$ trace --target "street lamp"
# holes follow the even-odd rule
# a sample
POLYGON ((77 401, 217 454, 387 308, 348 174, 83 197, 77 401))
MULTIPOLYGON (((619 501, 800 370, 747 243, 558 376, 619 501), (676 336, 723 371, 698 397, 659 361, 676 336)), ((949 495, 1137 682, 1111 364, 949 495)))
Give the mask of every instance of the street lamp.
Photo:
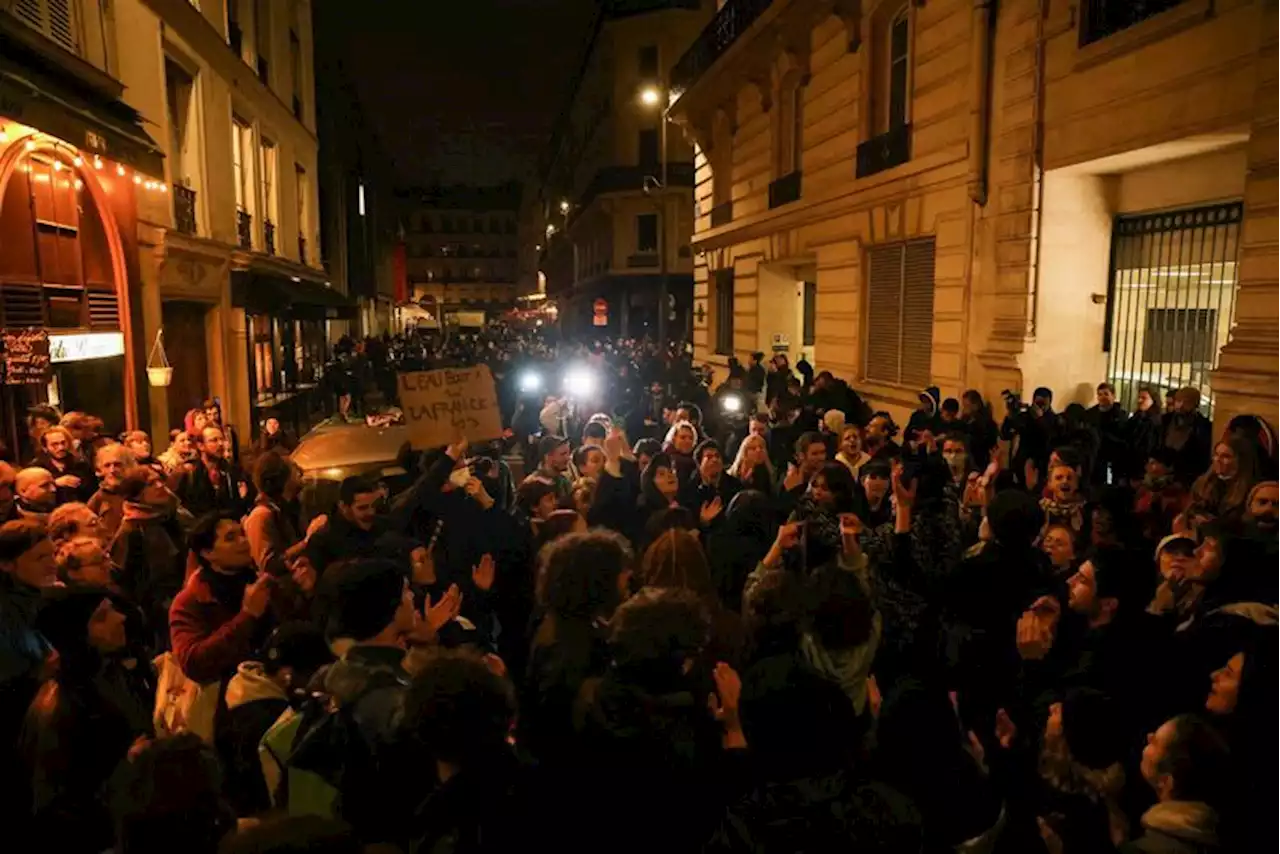
MULTIPOLYGON (((669 120, 667 107, 662 107, 659 117, 660 131, 660 177, 656 179, 646 175, 642 180, 642 189, 648 195, 652 181, 660 192, 658 203, 658 245, 660 264, 657 335, 660 343, 665 344, 667 339, 668 297, 666 227, 666 194, 668 175, 667 125, 669 120)), ((642 105, 650 109, 659 108, 663 101, 664 89, 657 85, 651 84, 640 88, 639 99, 642 105)))
POLYGON ((567 214, 570 209, 570 204, 568 200, 562 200, 559 205, 559 209, 561 214, 567 214))

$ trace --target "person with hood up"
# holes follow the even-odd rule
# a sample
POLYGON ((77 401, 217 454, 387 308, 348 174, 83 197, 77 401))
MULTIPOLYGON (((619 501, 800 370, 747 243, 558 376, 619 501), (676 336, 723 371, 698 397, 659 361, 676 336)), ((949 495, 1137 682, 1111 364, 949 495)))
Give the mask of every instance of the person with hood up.
POLYGON ((1159 446, 1169 449, 1175 456, 1174 473, 1185 485, 1190 485, 1209 468, 1213 450, 1213 433, 1212 424, 1199 410, 1201 396, 1197 388, 1183 387, 1173 392, 1173 406, 1162 417, 1160 432, 1159 446))
POLYGON ((907 430, 920 429, 925 429, 936 435, 940 435, 945 428, 940 415, 941 393, 938 386, 930 386, 922 391, 918 396, 919 403, 916 408, 911 414, 907 426, 907 430))
POLYGON ((307 695, 306 688, 315 673, 334 659, 321 632, 308 622, 287 622, 271 633, 258 658, 241 663, 228 683, 225 697, 226 711, 218 719, 215 731, 215 742, 226 777, 226 791, 238 816, 246 816, 265 811, 273 804, 258 749, 264 735, 288 708, 301 706, 307 695))

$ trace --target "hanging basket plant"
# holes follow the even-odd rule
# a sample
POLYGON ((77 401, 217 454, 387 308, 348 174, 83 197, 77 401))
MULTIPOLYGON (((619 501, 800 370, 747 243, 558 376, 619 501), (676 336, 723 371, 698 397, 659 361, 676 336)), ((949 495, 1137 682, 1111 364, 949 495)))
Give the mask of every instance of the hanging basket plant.
POLYGON ((156 337, 147 360, 147 372, 150 385, 154 387, 168 387, 172 381, 173 369, 168 360, 163 343, 163 329, 157 331, 156 337))

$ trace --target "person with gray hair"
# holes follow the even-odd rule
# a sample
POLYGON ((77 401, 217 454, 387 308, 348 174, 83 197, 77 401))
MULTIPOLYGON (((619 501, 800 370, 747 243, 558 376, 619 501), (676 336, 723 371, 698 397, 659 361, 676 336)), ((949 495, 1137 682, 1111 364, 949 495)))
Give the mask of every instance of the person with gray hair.
POLYGON ((86 504, 100 517, 103 538, 109 540, 113 537, 123 518, 124 499, 120 492, 120 487, 127 472, 137 465, 135 456, 124 444, 112 443, 98 448, 95 454, 95 467, 99 480, 99 488, 86 504))

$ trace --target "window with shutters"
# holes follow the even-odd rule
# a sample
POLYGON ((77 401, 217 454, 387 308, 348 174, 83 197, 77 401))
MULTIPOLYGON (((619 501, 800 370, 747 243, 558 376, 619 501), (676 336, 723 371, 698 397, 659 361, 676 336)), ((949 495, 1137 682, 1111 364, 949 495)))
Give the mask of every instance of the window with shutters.
POLYGON ((722 355, 732 355, 734 351, 734 272, 733 267, 714 271, 713 278, 715 312, 712 319, 715 326, 715 353, 722 355))
POLYGON ((60 46, 73 53, 79 54, 79 34, 74 0, 14 0, 8 7, 13 15, 60 46))
POLYGON ((816 342, 816 283, 805 281, 803 285, 803 346, 813 346, 816 342))
POLYGON ((877 247, 869 250, 864 308, 864 353, 863 376, 866 380, 917 389, 930 385, 933 318, 935 260, 935 240, 930 238, 877 247))

